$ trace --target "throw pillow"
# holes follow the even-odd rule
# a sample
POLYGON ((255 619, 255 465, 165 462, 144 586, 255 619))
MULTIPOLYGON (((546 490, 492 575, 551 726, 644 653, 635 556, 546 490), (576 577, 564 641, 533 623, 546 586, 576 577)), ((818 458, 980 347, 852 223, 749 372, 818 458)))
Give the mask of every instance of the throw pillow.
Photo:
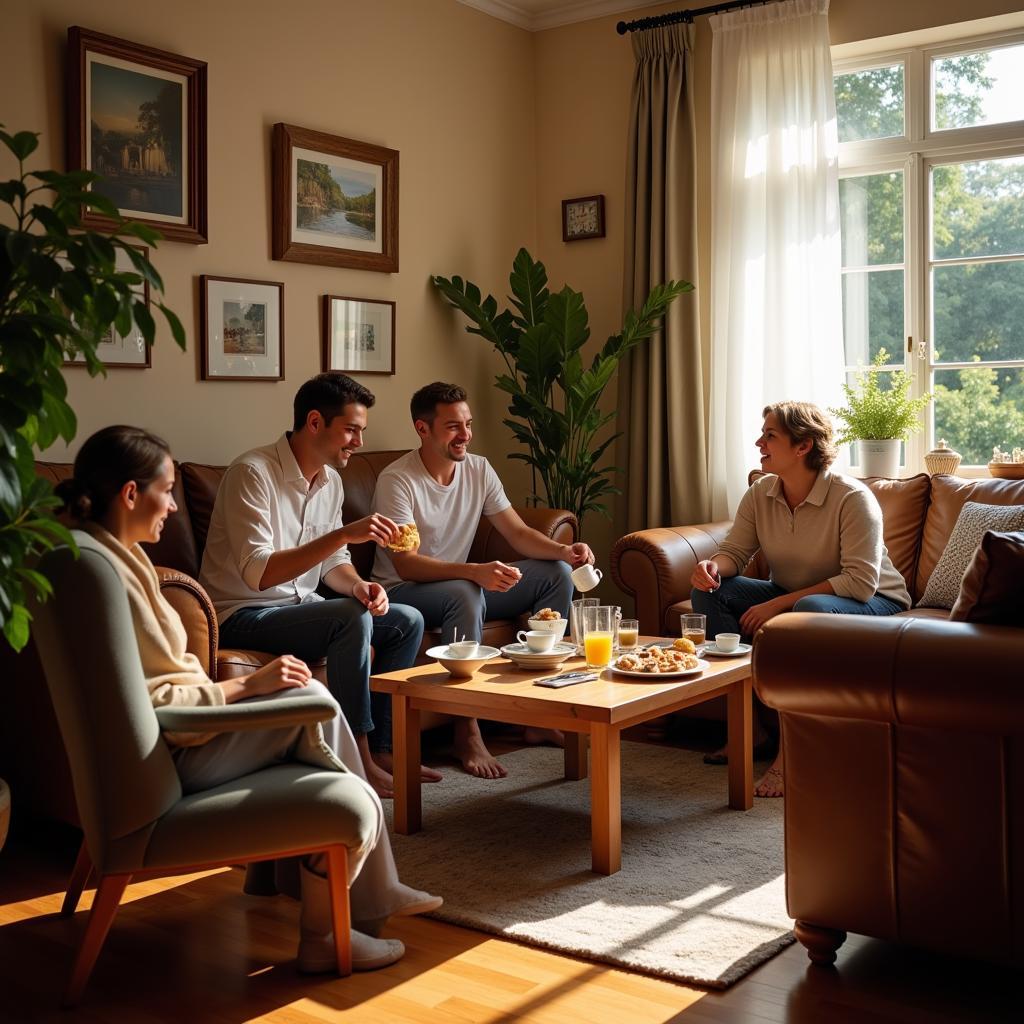
POLYGON ((965 572, 986 531, 1007 532, 1024 530, 1024 505, 998 506, 965 501, 944 551, 930 577, 919 605, 923 607, 938 607, 951 609, 956 601, 965 572))
POLYGON ((950 615, 951 620, 1024 627, 1024 533, 999 533, 985 532, 981 543, 966 571, 957 600, 950 615))

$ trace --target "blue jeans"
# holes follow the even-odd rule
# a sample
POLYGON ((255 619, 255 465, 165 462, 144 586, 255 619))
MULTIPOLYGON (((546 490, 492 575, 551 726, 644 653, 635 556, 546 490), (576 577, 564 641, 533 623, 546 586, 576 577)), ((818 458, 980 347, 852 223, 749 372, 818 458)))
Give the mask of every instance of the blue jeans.
POLYGON ((457 632, 460 639, 481 640, 485 619, 514 619, 522 613, 550 607, 568 619, 573 589, 569 566, 561 561, 529 559, 508 563, 522 570, 523 576, 515 586, 504 592, 487 591, 468 580, 452 580, 427 583, 407 582, 397 584, 389 590, 389 599, 413 606, 421 612, 427 628, 440 627, 442 639, 447 642, 457 632))
MULTIPOLYGON (((706 632, 709 640, 721 632, 741 633, 739 619, 752 606, 786 594, 785 590, 773 582, 741 576, 723 578, 720 588, 710 593, 694 589, 691 594, 693 610, 706 616, 706 632)), ((903 610, 901 605, 876 593, 866 603, 826 593, 801 597, 791 609, 795 612, 814 612, 840 614, 891 615, 903 610)), ((744 634, 743 641, 749 643, 752 637, 744 634)))
POLYGON ((252 607, 238 609, 220 627, 220 640, 224 646, 263 651, 279 655, 288 653, 307 661, 327 658, 327 684, 355 735, 368 734, 373 751, 391 750, 391 700, 388 694, 371 694, 369 688, 371 643, 374 651, 373 672, 383 673, 413 666, 423 636, 423 618, 415 608, 392 604, 384 616, 371 616, 361 603, 347 596, 327 600, 264 608, 252 607))

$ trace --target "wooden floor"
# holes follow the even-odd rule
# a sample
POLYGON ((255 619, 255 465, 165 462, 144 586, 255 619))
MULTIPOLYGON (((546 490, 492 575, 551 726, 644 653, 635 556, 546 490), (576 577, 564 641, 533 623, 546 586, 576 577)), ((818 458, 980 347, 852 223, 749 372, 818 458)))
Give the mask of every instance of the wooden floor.
MULTIPOLYGON (((92 896, 89 891, 71 920, 57 916, 80 836, 65 826, 21 826, 0 854, 0 1023, 136 1024, 257 1021, 296 1024, 342 1021, 346 1024, 535 1022, 539 1024, 660 1024, 671 1021, 698 1024, 941 1022, 963 1024, 1022 1020, 1020 975, 983 964, 950 960, 851 935, 832 970, 811 967, 801 946, 791 946, 724 992, 711 992, 550 953, 426 919, 398 919, 383 933, 405 941, 407 956, 389 968, 344 979, 303 977, 294 968, 298 905, 285 897, 248 897, 241 893, 242 871, 234 868, 130 886, 79 1008, 70 1013, 57 1006, 92 896)), ((497 753, 517 746, 488 740, 497 753)))

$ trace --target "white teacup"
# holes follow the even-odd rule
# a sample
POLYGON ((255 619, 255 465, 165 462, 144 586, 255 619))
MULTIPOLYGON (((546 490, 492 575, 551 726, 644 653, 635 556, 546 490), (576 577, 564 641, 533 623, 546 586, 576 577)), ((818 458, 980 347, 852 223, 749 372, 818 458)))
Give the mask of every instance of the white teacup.
POLYGON ((471 658, 477 656, 480 644, 476 641, 469 640, 465 640, 449 643, 449 650, 453 656, 460 658, 471 658))
POLYGON ((718 649, 723 652, 730 652, 735 651, 738 647, 741 639, 741 635, 736 633, 722 632, 715 635, 715 644, 718 649))
POLYGON ((600 582, 604 574, 592 565, 586 563, 579 566, 570 573, 571 578, 577 590, 581 592, 587 592, 595 588, 600 582))
POLYGON ((545 630, 534 630, 526 631, 521 630, 517 634, 517 640, 526 644, 530 651, 537 653, 548 652, 553 648, 558 639, 557 633, 545 630))

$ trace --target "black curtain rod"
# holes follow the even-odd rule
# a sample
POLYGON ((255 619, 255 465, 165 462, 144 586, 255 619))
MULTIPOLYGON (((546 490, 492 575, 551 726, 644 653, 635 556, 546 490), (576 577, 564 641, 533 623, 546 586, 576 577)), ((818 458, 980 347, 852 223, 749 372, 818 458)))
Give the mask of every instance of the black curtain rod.
POLYGON ((678 23, 692 23, 693 19, 698 16, 708 15, 739 8, 766 4, 775 0, 728 0, 704 8, 693 10, 689 9, 673 12, 659 16, 647 17, 628 22, 621 21, 617 23, 616 30, 620 35, 635 31, 661 27, 678 23))

